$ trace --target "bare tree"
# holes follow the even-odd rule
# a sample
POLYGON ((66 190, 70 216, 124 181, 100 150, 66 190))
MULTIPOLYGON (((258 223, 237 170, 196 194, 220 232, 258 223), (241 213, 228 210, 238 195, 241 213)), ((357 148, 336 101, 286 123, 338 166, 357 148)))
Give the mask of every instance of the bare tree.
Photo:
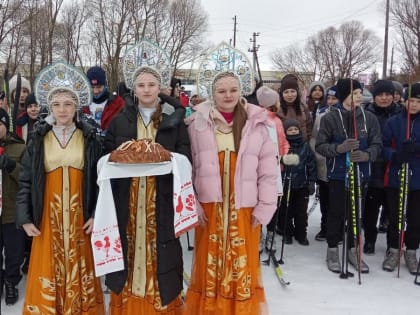
POLYGON ((2 0, 0 3, 0 46, 7 36, 12 32, 14 28, 19 26, 25 22, 25 20, 21 14, 21 9, 24 3, 24 0, 2 0))
POLYGON ((283 51, 278 49, 273 55, 272 58, 273 63, 283 72, 302 73, 312 73, 313 79, 318 79, 331 82, 335 82, 338 78, 347 77, 352 77, 370 68, 372 64, 378 60, 378 49, 380 40, 372 31, 364 29, 363 25, 360 22, 354 21, 343 23, 339 28, 332 27, 322 30, 315 35, 310 37, 304 47, 296 46, 292 46, 283 51))
POLYGON ((403 58, 403 67, 405 72, 414 73, 417 78, 420 79, 420 2, 417 0, 395 0, 391 2, 390 10, 390 14, 393 22, 393 26, 396 30, 398 38, 398 44, 399 50, 403 58))
MULTIPOLYGON (((135 0, 111 0, 107 1, 97 0, 93 0, 91 3, 93 15, 93 27, 94 31, 91 37, 96 38, 98 50, 97 53, 99 64, 103 65, 108 74, 108 82, 111 87, 116 88, 119 78, 119 67, 122 49, 129 44, 134 44, 134 39, 131 26, 132 20, 132 16, 137 12, 133 12, 133 8, 138 8, 138 4, 134 4, 135 0)), ((136 1, 144 4, 146 0, 136 1)))
POLYGON ((161 16, 156 18, 152 29, 149 30, 149 34, 153 34, 158 45, 166 50, 170 56, 174 70, 177 70, 179 64, 190 62, 197 56, 196 52, 204 49, 203 33, 207 29, 208 21, 207 14, 201 6, 200 1, 194 0, 174 0, 167 3, 167 10, 161 12, 161 16))
POLYGON ((44 6, 46 7, 48 15, 48 20, 47 18, 48 26, 48 63, 51 63, 53 61, 54 39, 54 32, 56 27, 59 14, 64 0, 45 0, 45 2, 44 6))
POLYGON ((69 5, 65 6, 62 13, 62 28, 63 36, 61 37, 64 42, 64 49, 63 53, 66 61, 71 64, 76 64, 77 61, 81 67, 83 63, 80 53, 80 49, 82 44, 82 30, 83 30, 89 15, 89 10, 86 1, 79 1, 77 2, 73 2, 69 5))

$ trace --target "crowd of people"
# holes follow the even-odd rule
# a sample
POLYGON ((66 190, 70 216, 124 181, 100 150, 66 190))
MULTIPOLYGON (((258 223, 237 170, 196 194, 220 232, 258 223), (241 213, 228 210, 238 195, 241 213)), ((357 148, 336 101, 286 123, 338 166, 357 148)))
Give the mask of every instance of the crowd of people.
POLYGON ((140 57, 123 69, 125 81, 121 83, 117 94, 110 91, 103 67, 90 67, 85 74, 71 65, 59 62, 42 69, 35 80, 34 89, 25 77, 15 76, 8 81, 9 91, 0 92, 0 162, 2 191, 1 234, 1 289, 7 305, 14 305, 19 298, 18 285, 23 273, 28 274, 22 314, 105 314, 108 308, 111 315, 138 314, 238 314, 269 314, 261 277, 260 253, 277 250, 274 235, 281 234, 285 245, 295 242, 303 246, 311 246, 307 234, 309 197, 315 194, 319 199, 321 219, 316 241, 326 241, 326 267, 335 274, 343 271, 338 245, 344 242, 346 253, 343 257, 359 272, 368 273, 370 268, 361 258, 361 253, 374 256, 379 219, 381 231, 387 232, 387 247, 382 267, 386 272, 397 269, 402 246, 407 269, 412 275, 418 272, 417 250, 420 242, 420 215, 415 208, 415 199, 420 196, 420 83, 409 84, 405 89, 398 81, 378 80, 372 87, 373 101, 362 105, 362 85, 356 79, 342 78, 327 89, 323 82, 315 81, 308 86, 306 99, 302 98, 303 85, 294 74, 284 75, 279 90, 258 83, 247 100, 248 80, 242 70, 217 68, 208 85, 200 84, 187 96, 179 79, 171 78, 163 60, 153 63, 140 57), (105 305, 100 278, 95 276, 95 265, 90 238, 94 226, 96 201, 98 196, 97 165, 99 159, 128 140, 150 138, 170 151, 185 156, 192 164, 192 176, 199 223, 195 228, 194 252, 190 283, 184 297, 182 246, 174 231, 173 174, 119 178, 111 180, 124 268, 105 274, 105 284, 111 291, 109 307, 105 305), (349 212, 349 169, 357 168, 360 227, 355 229, 349 212), (364 246, 355 235, 364 230, 364 246), (401 182, 401 172, 407 174, 405 184, 401 182))

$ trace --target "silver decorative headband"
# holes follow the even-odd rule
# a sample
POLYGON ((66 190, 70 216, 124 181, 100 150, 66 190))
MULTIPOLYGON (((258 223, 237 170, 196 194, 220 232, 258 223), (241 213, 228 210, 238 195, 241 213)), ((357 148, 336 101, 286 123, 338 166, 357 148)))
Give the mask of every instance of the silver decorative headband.
POLYGON ((148 40, 142 40, 127 50, 126 54, 123 58, 123 73, 126 86, 130 89, 132 89, 134 85, 134 76, 140 67, 149 67, 156 71, 161 77, 161 87, 169 87, 171 79, 171 66, 170 59, 166 51, 156 45, 148 40))
POLYGON ((206 56, 200 65, 197 77, 197 85, 206 87, 208 93, 212 98, 212 87, 214 78, 221 72, 231 72, 238 77, 240 82, 242 95, 247 95, 253 93, 253 77, 254 79, 251 63, 244 53, 234 48, 225 42, 222 42, 212 51, 206 56))
POLYGON ((59 89, 63 89, 71 91, 76 95, 79 102, 78 107, 90 105, 92 99, 92 95, 90 83, 84 73, 79 70, 75 67, 61 61, 52 64, 42 69, 37 76, 34 86, 34 91, 36 98, 41 105, 49 105, 49 99, 50 93, 59 89))

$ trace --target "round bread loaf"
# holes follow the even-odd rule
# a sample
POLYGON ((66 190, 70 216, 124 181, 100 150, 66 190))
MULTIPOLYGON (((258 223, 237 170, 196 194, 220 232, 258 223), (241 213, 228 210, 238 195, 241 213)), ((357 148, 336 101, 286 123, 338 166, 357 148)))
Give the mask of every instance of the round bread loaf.
POLYGON ((133 140, 127 141, 123 143, 115 150, 111 152, 110 156, 109 161, 113 162, 122 163, 130 163, 134 164, 139 163, 156 163, 160 162, 171 161, 171 153, 158 143, 155 142, 151 139, 141 139, 137 140, 133 140))

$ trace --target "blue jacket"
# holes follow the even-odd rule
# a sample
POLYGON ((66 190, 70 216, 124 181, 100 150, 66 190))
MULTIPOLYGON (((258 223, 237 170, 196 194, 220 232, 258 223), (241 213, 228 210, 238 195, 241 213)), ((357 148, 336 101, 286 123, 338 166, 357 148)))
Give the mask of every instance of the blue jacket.
MULTIPOLYGON (((377 106, 374 102, 366 105, 366 111, 372 112, 377 118, 382 132, 386 122, 391 117, 396 115, 401 112, 401 107, 399 104, 393 103, 388 107, 385 108, 377 106)), ((380 155, 375 162, 371 164, 371 171, 372 169, 369 185, 371 187, 382 188, 386 186, 384 182, 384 177, 386 170, 388 162, 383 159, 380 155)))
MULTIPOLYGON (((336 151, 337 146, 342 143, 345 139, 354 137, 350 132, 353 121, 352 112, 345 109, 341 104, 337 104, 336 106, 332 107, 328 113, 324 115, 320 122, 320 126, 316 141, 315 148, 318 153, 326 157, 327 165, 327 175, 329 179, 336 180, 340 180, 344 181, 346 177, 346 153, 340 154, 336 151)), ((356 119, 358 134, 358 139, 360 142, 359 149, 369 154, 369 161, 359 163, 359 167, 362 174, 362 181, 365 182, 369 180, 370 176, 370 163, 376 160, 381 150, 382 144, 380 127, 377 118, 370 112, 365 111, 360 107, 356 107, 356 119)))
MULTIPOLYGON (((383 142, 384 146, 383 151, 383 158, 391 161, 389 176, 389 187, 395 188, 399 188, 399 172, 401 168, 401 164, 399 164, 395 161, 392 160, 393 153, 401 150, 402 143, 406 140, 406 136, 407 114, 405 109, 398 114, 389 119, 386 123, 383 132, 383 142)), ((409 161, 409 166, 411 173, 409 185, 409 191, 420 190, 420 154, 414 154, 409 161)), ((420 113, 419 113, 411 117, 410 128, 410 139, 415 143, 420 145, 420 113)))

